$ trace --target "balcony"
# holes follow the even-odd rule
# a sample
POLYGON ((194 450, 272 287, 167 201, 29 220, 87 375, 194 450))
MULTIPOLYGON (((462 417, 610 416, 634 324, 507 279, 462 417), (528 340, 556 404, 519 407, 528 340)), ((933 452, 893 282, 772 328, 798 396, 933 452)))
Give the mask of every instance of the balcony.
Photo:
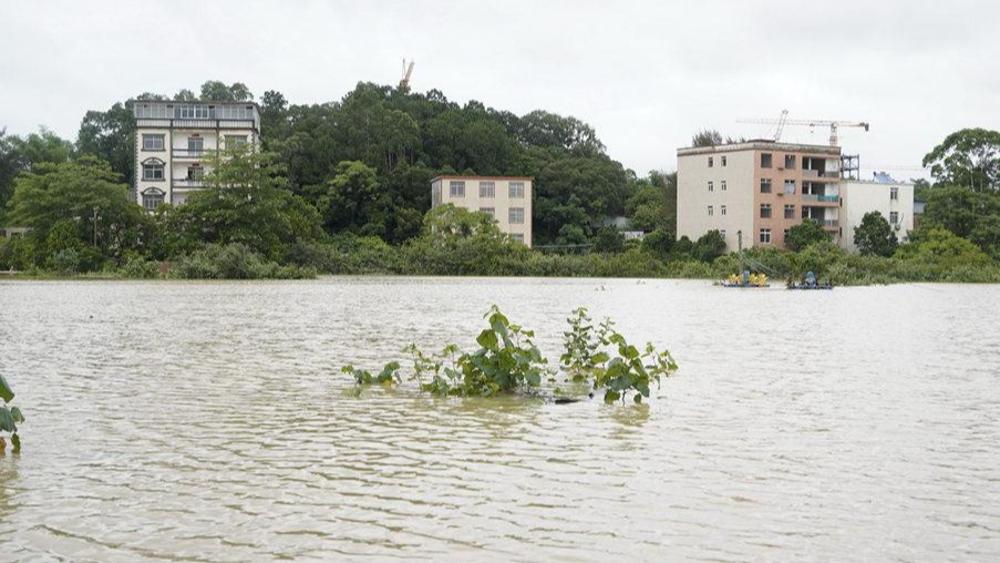
POLYGON ((199 178, 188 178, 174 178, 172 183, 175 188, 183 189, 188 188, 200 188, 204 187, 204 180, 199 178))
POLYGON ((172 154, 173 158, 180 159, 185 159, 200 160, 204 158, 206 154, 215 153, 215 148, 201 149, 177 148, 172 148, 172 154))
POLYGON ((811 194, 802 194, 802 200, 805 202, 813 202, 822 206, 836 206, 839 202, 840 195, 836 194, 825 195, 811 194))

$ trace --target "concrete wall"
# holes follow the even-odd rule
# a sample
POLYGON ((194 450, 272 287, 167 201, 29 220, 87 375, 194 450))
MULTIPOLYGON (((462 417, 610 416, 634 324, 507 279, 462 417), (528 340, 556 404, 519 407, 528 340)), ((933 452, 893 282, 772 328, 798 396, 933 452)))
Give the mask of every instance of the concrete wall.
POLYGON ((529 248, 532 244, 532 187, 533 182, 532 178, 510 177, 448 176, 434 178, 431 185, 432 195, 432 207, 449 203, 474 211, 493 209, 493 214, 499 228, 502 232, 523 237, 523 241, 529 248), (524 220, 522 224, 510 224, 509 213, 511 208, 523 208, 524 220), (525 186, 523 198, 509 198, 510 183, 521 183, 525 186), (465 197, 452 197, 451 192, 451 182, 465 182, 465 197), (484 182, 492 182, 494 186, 494 197, 480 197, 480 184, 484 182))
POLYGON ((735 250, 737 246, 738 231, 742 231, 744 247, 751 245, 753 222, 752 207, 754 199, 753 181, 754 173, 754 152, 750 150, 736 151, 717 151, 711 154, 678 155, 677 198, 677 237, 685 236, 694 241, 711 230, 723 230, 728 249, 735 250), (708 166, 708 156, 713 158, 712 167, 708 166), (726 156, 726 165, 722 165, 722 156, 726 156), (708 206, 712 206, 712 215, 708 214, 708 206), (712 182, 712 192, 708 188, 708 182, 712 182), (724 180, 726 189, 721 189, 724 180))
POLYGON ((842 185, 843 199, 843 206, 841 214, 841 222, 843 226, 843 236, 840 242, 841 246, 850 251, 857 251, 853 241, 854 229, 860 225, 863 217, 867 212, 878 211, 891 223, 892 212, 897 214, 896 233, 900 242, 906 240, 907 233, 914 228, 914 205, 913 201, 914 185, 905 183, 895 183, 889 184, 852 180, 848 180, 842 185), (893 188, 897 189, 897 199, 891 198, 893 188))

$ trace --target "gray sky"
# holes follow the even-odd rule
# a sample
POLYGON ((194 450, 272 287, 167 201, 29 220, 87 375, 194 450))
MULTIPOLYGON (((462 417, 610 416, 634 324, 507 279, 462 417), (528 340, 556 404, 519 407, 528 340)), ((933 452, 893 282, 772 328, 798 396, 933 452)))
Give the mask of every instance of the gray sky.
MULTIPOLYGON (((674 169, 676 147, 687 145, 693 133, 707 126, 728 135, 766 136, 769 127, 735 123, 739 118, 776 118, 785 107, 793 118, 871 121, 871 133, 845 128, 840 136, 846 152, 860 152, 865 173, 876 165, 919 165, 922 156, 949 132, 974 125, 1000 130, 1000 40, 997 36, 1000 2, 885 0, 818 2, 709 1, 613 2, 554 1, 258 1, 68 2, 0 0, 0 126, 20 135, 44 125, 73 140, 85 110, 102 109, 146 90, 171 95, 181 88, 196 89, 205 79, 245 82, 256 95, 275 88, 293 103, 316 103, 339 99, 359 81, 395 84, 403 56, 417 60, 412 85, 415 90, 440 89, 453 101, 475 100, 520 114, 539 109, 573 115, 593 125, 612 156, 642 174, 651 169, 674 169)), ((825 143, 828 130, 786 127, 784 140, 825 143)), ((899 178, 920 175, 920 171, 898 170, 899 178)))

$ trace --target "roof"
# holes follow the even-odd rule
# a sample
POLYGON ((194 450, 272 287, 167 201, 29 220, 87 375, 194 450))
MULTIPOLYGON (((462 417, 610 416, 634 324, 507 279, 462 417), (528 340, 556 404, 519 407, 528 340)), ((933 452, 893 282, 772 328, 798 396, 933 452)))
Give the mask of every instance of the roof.
POLYGON ((511 180, 532 181, 534 178, 530 176, 488 176, 466 175, 438 175, 431 179, 431 182, 444 179, 465 180, 494 180, 507 181, 511 180))
POLYGON ((254 101, 244 101, 198 100, 187 101, 179 100, 165 100, 145 99, 139 98, 132 100, 137 103, 160 103, 172 105, 180 104, 191 105, 253 105, 259 109, 260 107, 258 103, 254 101))
POLYGON ((757 139, 744 142, 698 147, 683 147, 677 149, 677 156, 683 156, 732 152, 754 150, 769 150, 791 152, 816 153, 840 156, 842 147, 836 146, 777 142, 770 140, 757 139))

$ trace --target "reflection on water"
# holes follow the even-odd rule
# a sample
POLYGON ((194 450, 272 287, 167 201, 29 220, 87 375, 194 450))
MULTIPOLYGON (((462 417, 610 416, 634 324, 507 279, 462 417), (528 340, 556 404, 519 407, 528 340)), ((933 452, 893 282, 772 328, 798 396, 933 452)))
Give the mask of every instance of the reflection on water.
POLYGON ((285 558, 332 559, 351 557, 605 560, 614 553, 638 559, 962 559, 987 560, 1000 558, 1000 360, 995 315, 1000 308, 1000 287, 925 285, 838 289, 833 292, 729 291, 692 281, 346 278, 284 283, 0 282, 0 369, 10 376, 26 415, 23 455, 0 457, 0 553, 15 559, 240 561, 285 558), (593 401, 565 405, 510 399, 439 399, 406 388, 349 394, 350 378, 337 371, 346 362, 369 368, 402 356, 398 350, 411 342, 432 350, 451 340, 470 346, 491 303, 539 333, 538 345, 557 359, 564 319, 576 305, 589 306, 595 317, 612 316, 626 336, 670 347, 682 368, 645 405, 606 405, 593 401))

